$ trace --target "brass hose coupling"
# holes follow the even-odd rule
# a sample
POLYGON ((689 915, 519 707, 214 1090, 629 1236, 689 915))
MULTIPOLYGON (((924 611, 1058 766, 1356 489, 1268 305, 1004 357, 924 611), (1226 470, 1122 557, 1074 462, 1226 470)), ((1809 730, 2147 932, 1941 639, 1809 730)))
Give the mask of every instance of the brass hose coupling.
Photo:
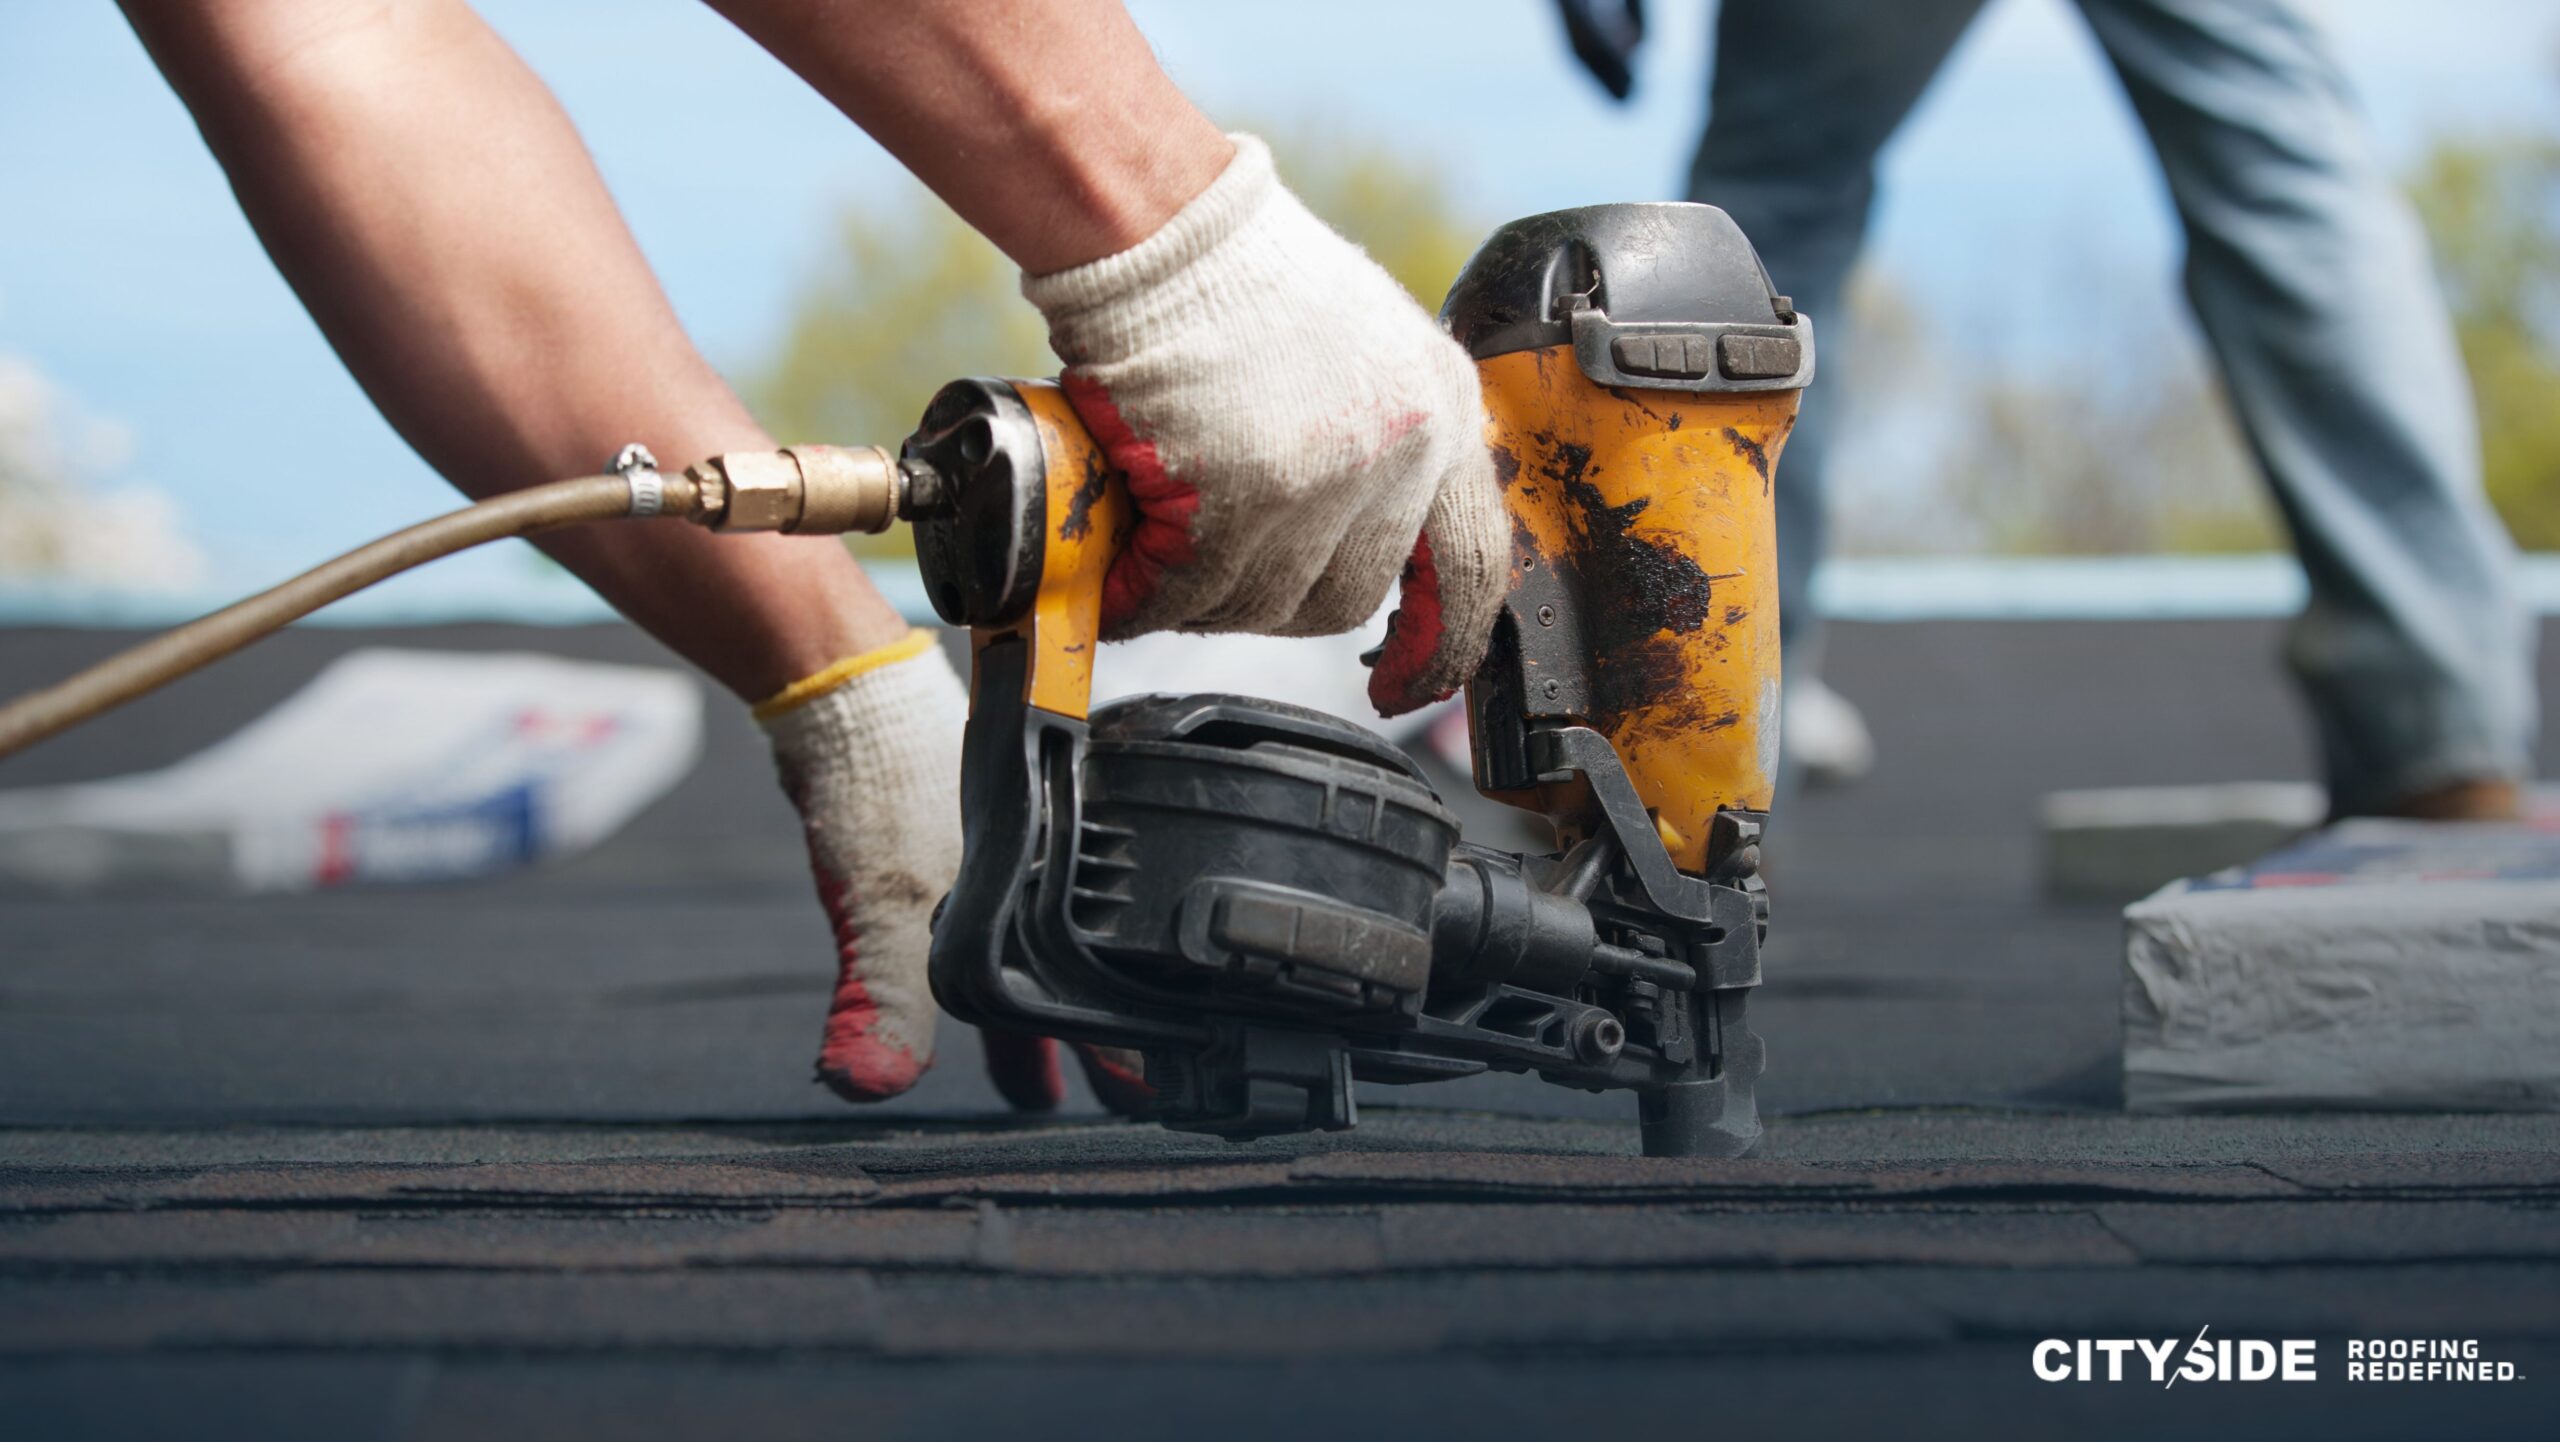
POLYGON ((883 532, 907 513, 915 481, 906 464, 883 448, 800 445, 775 450, 731 453, 710 457, 687 468, 684 475, 697 491, 691 519, 721 532, 768 531, 807 535, 883 532))

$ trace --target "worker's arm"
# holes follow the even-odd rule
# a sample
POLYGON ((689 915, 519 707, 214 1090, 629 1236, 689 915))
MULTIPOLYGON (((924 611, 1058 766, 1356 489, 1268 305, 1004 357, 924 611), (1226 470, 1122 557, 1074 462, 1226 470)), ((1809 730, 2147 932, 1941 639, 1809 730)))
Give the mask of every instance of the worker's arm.
POLYGON ((1279 182, 1262 146, 1228 140, 1169 81, 1117 0, 715 0, 711 2, 804 76, 1025 268, 1025 292, 1046 314, 1073 404, 1128 477, 1140 524, 1105 588, 1107 635, 1176 628, 1302 634, 1347 630, 1368 619, 1402 570, 1405 598, 1369 689, 1382 710, 1404 710, 1457 687, 1482 653, 1509 573, 1509 543, 1472 363, 1388 274, 1310 214, 1279 182))
POLYGON ((1222 172, 1234 145, 1166 76, 1119 0, 708 0, 797 72, 1026 271, 1045 275, 1128 249, 1151 235, 1222 172))
MULTIPOLYGON (((417 451, 465 492, 481 496, 600 469, 626 441, 644 441, 667 466, 771 442, 687 338, 568 120, 540 81, 462 0, 412 0, 362 7, 297 0, 125 0, 127 17, 192 112, 268 251, 364 389, 417 451)), ((680 526, 625 526, 557 533, 545 547, 616 607, 744 697, 758 700, 844 656, 897 639, 905 629, 837 542, 821 538, 719 536, 680 526)))

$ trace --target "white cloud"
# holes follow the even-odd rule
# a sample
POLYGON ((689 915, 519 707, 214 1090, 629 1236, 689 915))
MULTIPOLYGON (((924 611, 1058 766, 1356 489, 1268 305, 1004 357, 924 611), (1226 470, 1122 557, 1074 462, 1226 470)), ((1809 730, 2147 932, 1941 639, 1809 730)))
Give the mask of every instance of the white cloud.
POLYGON ((103 482, 124 464, 132 448, 124 428, 81 413, 32 363, 0 353, 0 583, 38 581, 138 592, 179 592, 203 583, 207 568, 205 555, 188 537, 182 513, 174 498, 154 487, 103 482))

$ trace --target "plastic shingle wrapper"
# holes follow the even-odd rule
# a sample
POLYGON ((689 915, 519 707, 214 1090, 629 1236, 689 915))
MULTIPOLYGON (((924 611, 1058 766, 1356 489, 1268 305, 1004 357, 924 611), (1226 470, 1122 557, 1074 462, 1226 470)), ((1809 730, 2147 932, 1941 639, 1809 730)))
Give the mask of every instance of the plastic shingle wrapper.
POLYGON ((2126 1105, 2132 1110, 2174 1112, 2308 1108, 2486 1110, 2560 1108, 2560 825, 2547 815, 2518 825, 2361 821, 2339 824, 2251 864, 2171 886, 2126 910, 2122 1009, 2126 1105))
POLYGON ((443 881, 501 872, 576 853, 602 841, 686 775, 700 752, 702 700, 694 682, 670 670, 566 660, 543 655, 430 652, 380 648, 352 652, 242 731, 168 768, 96 782, 0 792, 0 878, 67 891, 139 885, 197 891, 294 892, 345 884, 443 881))

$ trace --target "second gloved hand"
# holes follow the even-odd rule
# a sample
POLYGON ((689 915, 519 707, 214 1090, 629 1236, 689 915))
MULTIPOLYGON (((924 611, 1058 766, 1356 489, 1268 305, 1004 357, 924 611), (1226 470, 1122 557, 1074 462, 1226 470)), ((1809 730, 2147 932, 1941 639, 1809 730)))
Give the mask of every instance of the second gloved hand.
MULTIPOLYGON (((962 685, 928 633, 917 631, 903 641, 843 660, 764 701, 754 712, 770 740, 783 787, 802 820, 809 859, 837 952, 837 976, 817 1065, 817 1080, 850 1102, 880 1102, 910 1090, 933 1063, 938 1013, 927 979, 931 916, 961 863, 960 757, 968 704, 962 685)), ((1012 1106, 1033 1112, 1054 1109, 1065 1095, 1055 1042, 1045 1037, 987 1032, 981 1040, 991 1081, 1012 1106)), ((1079 1045, 1075 1052, 1099 1100, 1115 1113, 1141 1115, 1152 1099, 1135 1056, 1079 1045)))
POLYGON ((1478 380, 1471 360, 1380 266, 1313 216, 1278 180, 1262 142, 1238 135, 1236 156, 1222 175, 1151 237, 1127 251, 1023 284, 1048 319, 1070 401, 1129 482, 1139 525, 1105 584, 1104 628, 1114 638, 1170 629, 1309 635, 1347 631, 1369 619, 1401 572, 1404 590, 1369 694, 1385 715, 1412 709, 1458 688, 1480 660, 1508 581, 1509 533, 1488 450, 1478 380))

